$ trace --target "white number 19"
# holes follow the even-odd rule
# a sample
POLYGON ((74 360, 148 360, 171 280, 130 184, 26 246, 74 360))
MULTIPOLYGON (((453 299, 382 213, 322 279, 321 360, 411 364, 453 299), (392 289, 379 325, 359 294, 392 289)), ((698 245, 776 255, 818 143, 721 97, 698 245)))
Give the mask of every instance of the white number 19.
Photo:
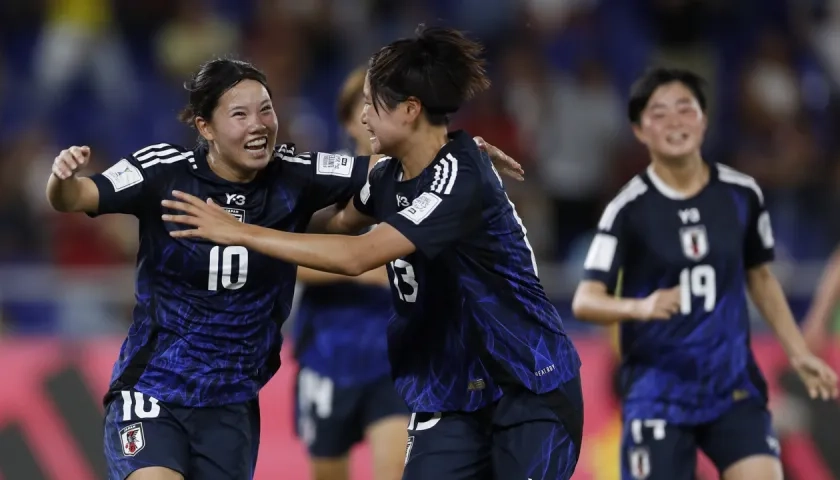
POLYGON ((689 315, 692 310, 692 303, 693 297, 703 297, 703 309, 707 312, 713 311, 716 303, 716 276, 714 268, 709 265, 698 265, 692 268, 686 268, 681 271, 680 278, 680 294, 681 306, 680 310, 683 315, 689 315))

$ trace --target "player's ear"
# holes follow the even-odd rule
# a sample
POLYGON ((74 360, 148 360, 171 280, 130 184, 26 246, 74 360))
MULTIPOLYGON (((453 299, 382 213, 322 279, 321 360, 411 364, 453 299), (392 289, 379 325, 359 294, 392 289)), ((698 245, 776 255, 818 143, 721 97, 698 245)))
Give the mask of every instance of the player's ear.
POLYGON ((647 137, 644 132, 639 123, 632 123, 632 130, 637 140, 642 144, 647 145, 647 137))
POLYGON ((209 142, 214 140, 214 136, 212 127, 208 121, 202 117, 196 117, 194 121, 195 121, 195 126, 198 132, 205 140, 209 142))
POLYGON ((422 113, 422 105, 418 98, 410 97, 404 101, 401 106, 404 110, 406 114, 409 123, 413 123, 422 113))

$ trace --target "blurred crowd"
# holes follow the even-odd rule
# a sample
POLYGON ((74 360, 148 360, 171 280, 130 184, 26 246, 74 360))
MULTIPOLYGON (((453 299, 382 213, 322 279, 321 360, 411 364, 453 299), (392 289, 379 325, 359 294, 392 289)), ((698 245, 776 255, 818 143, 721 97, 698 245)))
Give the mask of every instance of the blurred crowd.
MULTIPOLYGON (((291 140, 304 150, 331 150, 347 146, 334 117, 334 102, 344 75, 387 41, 411 34, 418 22, 458 26, 485 42, 494 88, 456 114, 453 125, 483 136, 525 165, 527 182, 510 186, 510 194, 524 220, 540 260, 580 264, 601 210, 622 184, 647 164, 645 153, 634 140, 624 110, 632 79, 652 64, 693 68, 709 81, 711 127, 705 153, 709 160, 724 162, 755 177, 763 188, 772 213, 780 257, 802 262, 824 259, 840 237, 840 216, 832 214, 840 201, 840 142, 833 134, 840 120, 840 48, 840 0, 54 0, 3 0, 0 4, 0 269, 47 265, 52 271, 124 265, 133 261, 137 230, 128 218, 89 219, 82 215, 57 215, 47 209, 43 191, 53 157, 67 145, 90 145, 94 152, 92 169, 103 169, 126 154, 154 142, 193 144, 196 134, 175 120, 186 97, 181 84, 202 61, 219 56, 234 56, 253 62, 268 75, 281 125, 279 140, 291 140)), ((0 318, 49 317, 45 311, 17 310, 0 293, 0 318)), ((85 285, 71 296, 83 304, 85 285)))

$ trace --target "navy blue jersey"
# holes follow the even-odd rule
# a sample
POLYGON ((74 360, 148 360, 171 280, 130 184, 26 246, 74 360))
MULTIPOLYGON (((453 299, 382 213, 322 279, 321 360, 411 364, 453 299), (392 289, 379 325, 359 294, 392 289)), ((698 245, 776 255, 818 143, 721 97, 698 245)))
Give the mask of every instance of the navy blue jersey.
POLYGON ((393 310, 390 294, 387 288, 360 284, 349 281, 323 285, 308 285, 304 287, 294 324, 294 343, 297 360, 303 366, 331 379, 337 386, 347 387, 371 381, 390 375, 390 367, 388 363, 386 329, 393 310))
POLYGON ((634 178, 605 209, 585 263, 585 278, 604 282, 612 293, 619 289, 622 297, 643 298, 658 289, 681 286, 681 311, 670 320, 648 322, 628 321, 621 324, 622 379, 625 415, 629 418, 660 418, 677 424, 695 424, 710 421, 722 415, 735 401, 750 398, 766 402, 764 380, 757 368, 750 349, 748 305, 745 290, 746 270, 773 260, 773 236, 762 193, 754 179, 723 165, 710 165, 710 182, 695 196, 685 199, 655 176, 652 169, 634 178))
POLYGON ((321 153, 294 155, 294 146, 282 145, 276 149, 274 160, 249 183, 231 183, 215 175, 207 163, 205 149, 190 150, 170 144, 158 144, 139 150, 92 179, 100 190, 98 214, 125 213, 139 217, 140 244, 137 258, 136 301, 132 324, 113 370, 111 391, 134 389, 164 402, 194 407, 223 405, 251 400, 279 368, 280 326, 289 314, 295 284, 296 266, 237 246, 219 246, 203 240, 171 238, 169 231, 184 227, 162 221, 161 199, 171 198, 171 191, 176 189, 203 198, 211 198, 242 222, 290 232, 304 232, 313 212, 348 198, 365 183, 369 162, 367 157, 354 158, 321 153))
POLYGON ((413 412, 473 411, 500 398, 506 385, 520 385, 538 393, 550 391, 578 375, 580 361, 555 308, 550 303, 538 279, 535 261, 523 226, 505 192, 499 175, 468 134, 457 131, 425 170, 416 178, 402 182, 402 168, 398 159, 383 159, 372 169, 368 182, 353 202, 358 210, 396 228, 417 247, 417 251, 388 265, 396 314, 388 328, 389 356, 397 388, 413 412))

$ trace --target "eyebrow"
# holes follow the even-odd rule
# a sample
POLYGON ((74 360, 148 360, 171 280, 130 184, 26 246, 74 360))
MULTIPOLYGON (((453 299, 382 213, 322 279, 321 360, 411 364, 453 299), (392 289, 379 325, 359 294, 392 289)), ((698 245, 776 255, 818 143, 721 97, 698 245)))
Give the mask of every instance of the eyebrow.
MULTIPOLYGON (((229 111, 233 111, 237 109, 241 109, 248 108, 244 105, 238 104, 233 104, 229 106, 229 111)), ((270 99, 265 99, 260 102, 260 107, 272 104, 272 100, 270 99)))

